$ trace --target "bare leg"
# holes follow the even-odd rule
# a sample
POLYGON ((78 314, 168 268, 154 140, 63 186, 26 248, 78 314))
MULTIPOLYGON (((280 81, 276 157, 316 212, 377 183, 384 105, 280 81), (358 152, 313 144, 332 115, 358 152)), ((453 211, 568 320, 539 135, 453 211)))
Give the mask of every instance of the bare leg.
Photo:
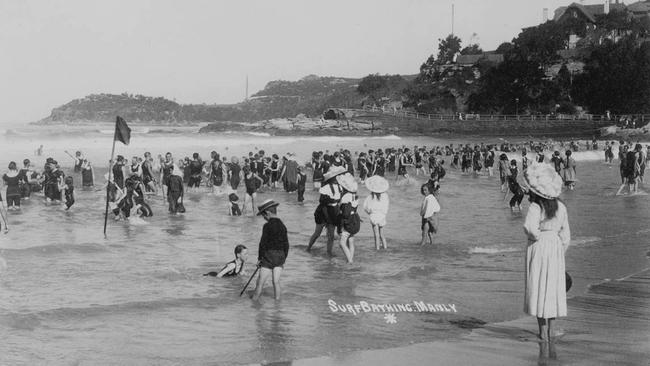
POLYGON ((429 223, 427 222, 426 221, 423 225, 422 230, 422 237, 420 245, 423 246, 425 245, 428 231, 428 227, 429 223))
POLYGON ((350 237, 348 240, 348 244, 351 255, 351 258, 354 258, 355 249, 354 242, 354 237, 350 237))
POLYGON ((385 238, 383 234, 383 229, 380 225, 378 228, 380 238, 382 243, 382 247, 385 249, 387 249, 387 243, 385 238))
POLYGON ((555 322, 552 322, 556 319, 552 318, 548 318, 550 319, 547 319, 547 325, 548 331, 547 338, 549 341, 554 337, 554 333, 552 325, 555 322))
POLYGON ((353 260, 352 255, 347 244, 349 236, 349 233, 348 233, 344 231, 341 234, 339 244, 347 259, 348 263, 352 263, 353 260))
POLYGON ((272 279, 274 288, 274 292, 275 300, 280 300, 281 298, 281 290, 280 279, 283 268, 281 267, 274 267, 272 271, 272 279))
POLYGON ((548 341, 548 328, 547 324, 546 319, 537 317, 537 319, 539 331, 538 337, 542 340, 546 341, 547 339, 548 341))
POLYGON ((378 250, 380 249, 380 227, 376 225, 372 225, 375 242, 375 249, 378 250))
POLYGON ((315 230, 310 239, 307 249, 307 251, 310 251, 315 242, 319 237, 320 236, 325 225, 323 224, 317 224, 315 228, 315 230))
POLYGON ((327 224, 327 252, 329 256, 333 256, 333 251, 332 253, 334 241, 334 236, 335 226, 331 224, 327 224))
POLYGON ((267 268, 263 267, 260 268, 260 273, 258 277, 256 288, 252 299, 255 301, 258 301, 260 296, 261 296, 262 290, 265 283, 271 274, 271 270, 267 268))

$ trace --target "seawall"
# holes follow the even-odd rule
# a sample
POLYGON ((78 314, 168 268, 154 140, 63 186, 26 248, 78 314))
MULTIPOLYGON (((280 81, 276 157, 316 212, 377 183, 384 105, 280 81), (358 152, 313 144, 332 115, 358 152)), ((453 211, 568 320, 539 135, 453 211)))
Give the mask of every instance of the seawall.
POLYGON ((548 136, 552 137, 559 136, 582 136, 589 137, 599 134, 600 128, 612 125, 613 121, 601 120, 590 120, 584 119, 568 120, 548 119, 541 117, 522 116, 518 119, 514 117, 507 119, 491 119, 489 116, 481 119, 460 120, 456 119, 430 119, 426 117, 417 118, 385 115, 379 114, 356 115, 354 120, 366 121, 385 131, 393 131, 399 134, 434 134, 438 133, 491 135, 506 136, 548 136))

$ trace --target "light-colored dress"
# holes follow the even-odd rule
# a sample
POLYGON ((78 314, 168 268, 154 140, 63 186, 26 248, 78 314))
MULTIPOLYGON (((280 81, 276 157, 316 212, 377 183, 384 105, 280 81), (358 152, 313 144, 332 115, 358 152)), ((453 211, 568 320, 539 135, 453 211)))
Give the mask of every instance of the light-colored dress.
POLYGON ((565 162, 564 173, 564 178, 565 182, 575 182, 576 180, 576 163, 574 158, 572 157, 568 157, 565 162))
POLYGON ((525 274, 526 274, 524 311, 528 314, 541 318, 553 318, 567 315, 567 308, 565 282, 565 261, 564 254, 570 242, 570 232, 567 211, 563 203, 558 202, 558 209, 554 218, 546 220, 538 203, 531 203, 524 225, 524 230, 528 237, 525 274))
POLYGON ((389 204, 389 199, 387 193, 382 193, 379 200, 375 199, 372 194, 365 199, 363 208, 365 212, 369 214, 370 220, 372 225, 376 225, 382 227, 386 226, 386 216, 388 212, 389 204))

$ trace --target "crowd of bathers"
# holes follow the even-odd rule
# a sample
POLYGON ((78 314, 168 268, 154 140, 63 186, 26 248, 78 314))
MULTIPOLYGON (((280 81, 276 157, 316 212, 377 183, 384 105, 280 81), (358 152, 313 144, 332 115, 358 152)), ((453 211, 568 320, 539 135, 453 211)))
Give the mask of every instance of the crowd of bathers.
MULTIPOLYGON (((276 190, 281 188, 287 192, 298 192, 298 201, 303 202, 308 169, 314 189, 318 190, 325 181, 324 177, 331 167, 340 167, 363 183, 372 176, 395 177, 397 185, 401 179, 409 180, 409 174, 428 178, 427 184, 434 195, 438 194, 441 179, 446 175, 445 164, 466 174, 499 175, 502 191, 521 192, 517 184, 518 173, 526 169, 531 161, 549 161, 564 179, 568 189, 574 189, 576 180, 575 174, 576 166, 572 152, 583 150, 604 150, 606 162, 613 161, 615 142, 606 141, 603 146, 595 139, 582 143, 578 141, 533 141, 514 143, 504 142, 493 144, 463 144, 428 147, 424 146, 379 148, 355 153, 343 148, 333 151, 313 151, 309 160, 304 165, 299 163, 294 153, 266 154, 264 150, 258 150, 240 158, 235 156, 225 157, 213 150, 208 161, 196 153, 178 160, 169 152, 154 159, 148 151, 142 156, 134 156, 129 160, 118 154, 109 173, 105 175, 109 201, 116 219, 129 218, 133 213, 145 218, 154 214, 145 197, 161 193, 169 205, 168 211, 173 214, 185 211, 183 198, 187 190, 196 191, 203 186, 215 194, 228 193, 228 214, 235 215, 254 213, 256 193, 261 190, 276 190), (241 185, 244 189, 244 201, 242 207, 237 192, 241 185), (521 160, 509 159, 505 153, 521 153, 521 160)), ((38 171, 29 159, 25 159, 20 170, 15 162, 9 163, 9 171, 2 177, 7 189, 7 206, 11 209, 19 208, 21 199, 28 199, 33 192, 41 192, 48 201, 63 202, 68 210, 74 203, 74 175, 79 174, 82 187, 95 187, 94 168, 80 150, 73 155, 68 154, 74 161, 74 174, 66 175, 56 160, 47 157, 42 170, 38 171)), ((636 183, 643 178, 647 157, 639 143, 635 145, 621 141, 618 150, 622 183, 631 184, 630 191, 636 191, 636 183)), ((510 207, 520 206, 517 198, 510 207)))

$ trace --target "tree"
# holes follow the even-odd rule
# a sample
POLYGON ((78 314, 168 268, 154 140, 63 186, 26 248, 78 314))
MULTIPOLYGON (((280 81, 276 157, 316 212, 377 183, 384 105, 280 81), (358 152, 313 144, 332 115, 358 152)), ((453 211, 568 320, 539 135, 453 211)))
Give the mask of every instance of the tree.
POLYGON ((483 51, 478 44, 471 44, 462 49, 460 52, 461 55, 479 55, 483 53, 483 51))
POLYGON ((444 39, 439 40, 437 63, 440 65, 453 62, 454 57, 461 49, 461 39, 451 34, 444 39))
POLYGON ((357 86, 357 91, 361 94, 370 98, 377 105, 381 104, 381 98, 386 97, 390 97, 401 93, 406 86, 406 82, 400 75, 388 75, 370 74, 362 79, 357 86))
POLYGON ((504 42, 499 45, 495 51, 498 54, 505 54, 511 52, 514 47, 512 43, 508 42, 504 42))
POLYGON ((578 103, 586 105, 590 112, 603 114, 608 109, 616 114, 635 113, 645 113, 650 112, 650 106, 647 102, 650 98, 650 45, 637 46, 636 41, 629 37, 615 43, 607 40, 601 47, 594 49, 586 64, 584 73, 576 77, 573 84, 572 92, 578 103))

